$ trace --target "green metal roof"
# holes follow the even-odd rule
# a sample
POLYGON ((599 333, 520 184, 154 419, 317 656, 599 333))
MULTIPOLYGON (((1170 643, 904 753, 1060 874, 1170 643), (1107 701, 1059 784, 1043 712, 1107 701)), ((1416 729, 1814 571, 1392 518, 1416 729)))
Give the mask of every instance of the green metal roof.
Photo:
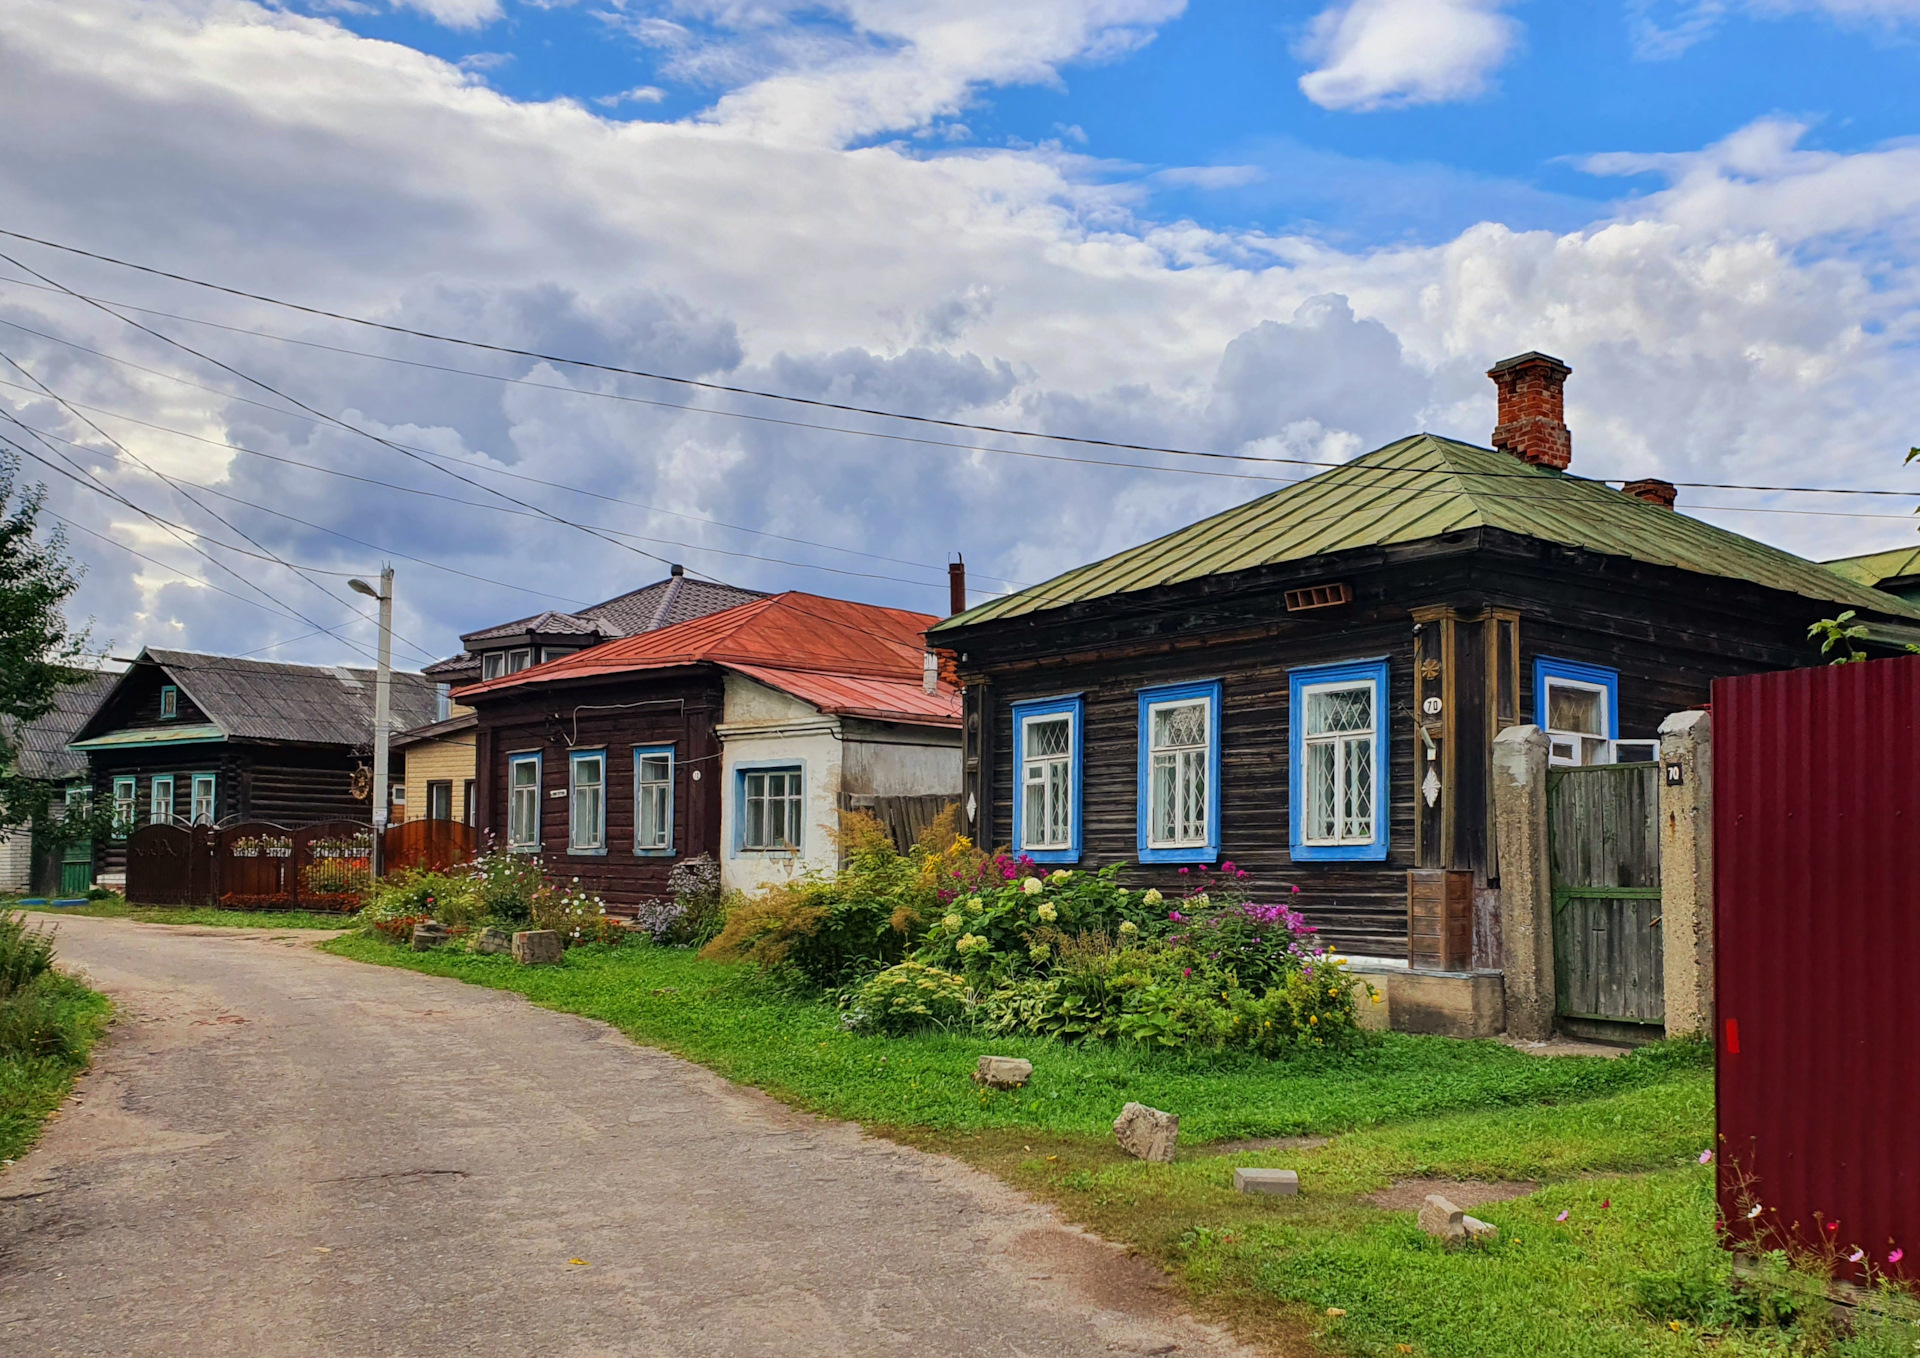
POLYGON ((1920 545, 1839 559, 1825 562, 1826 567, 1862 584, 1875 587, 1883 580, 1920 575, 1920 545))
POLYGON ((1635 499, 1603 483, 1531 466, 1509 454, 1420 433, 1180 530, 1016 593, 983 603, 930 629, 931 636, 979 623, 1015 618, 1066 605, 1359 548, 1407 544, 1482 527, 1700 574, 1741 580, 1814 599, 1920 621, 1920 608, 1810 561, 1688 516, 1635 499))
POLYGON ((190 724, 175 726, 129 729, 71 743, 68 748, 76 750, 99 750, 154 747, 181 744, 218 742, 227 740, 227 734, 220 726, 212 724, 190 724))

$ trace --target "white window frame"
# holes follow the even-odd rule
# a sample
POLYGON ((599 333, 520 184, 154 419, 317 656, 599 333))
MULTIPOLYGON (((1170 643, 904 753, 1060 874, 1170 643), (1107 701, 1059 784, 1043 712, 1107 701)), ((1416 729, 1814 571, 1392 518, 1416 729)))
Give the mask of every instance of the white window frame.
POLYGON ((450 822, 454 819, 454 785, 451 779, 426 780, 424 788, 425 795, 424 818, 431 820, 442 820, 450 822), (445 815, 435 816, 436 790, 443 791, 445 815))
POLYGON ((1301 820, 1299 842, 1307 848, 1350 849, 1374 845, 1380 829, 1382 780, 1391 775, 1378 756, 1383 699, 1380 682, 1372 676, 1305 683, 1300 690, 1300 709, 1294 719, 1299 723, 1301 820), (1370 695, 1371 724, 1363 730, 1310 734, 1307 730, 1307 708, 1314 696, 1363 690, 1370 695), (1365 834, 1349 829, 1340 809, 1355 745, 1365 746, 1371 770, 1372 795, 1365 834), (1314 747, 1331 745, 1334 751, 1332 771, 1335 812, 1334 835, 1314 835, 1310 829, 1315 801, 1310 783, 1313 765, 1310 752, 1314 747))
POLYGON ((1147 848, 1172 849, 1204 847, 1209 841, 1210 755, 1213 739, 1213 705, 1205 696, 1147 703, 1145 729, 1148 745, 1148 824, 1147 848), (1200 710, 1203 732, 1197 745, 1163 746, 1154 742, 1155 717, 1160 713, 1191 708, 1200 710), (1178 807, 1167 808, 1175 824, 1171 836, 1158 834, 1162 820, 1159 796, 1162 784, 1159 774, 1162 766, 1170 767, 1174 775, 1171 784, 1176 800, 1183 803, 1192 799, 1180 795, 1189 779, 1198 777, 1200 810, 1197 819, 1182 825, 1178 807))
POLYGON ((674 852, 673 829, 675 779, 675 749, 670 746, 634 746, 634 853, 644 856, 671 856, 674 852), (643 834, 643 823, 650 818, 656 822, 656 833, 650 842, 643 834), (664 778, 646 776, 649 763, 657 768, 664 764, 664 778))
POLYGON ((1022 756, 1020 772, 1022 791, 1022 823, 1020 827, 1020 845, 1023 850, 1066 851, 1073 847, 1077 726, 1070 711, 1054 711, 1021 716, 1022 756), (1040 755, 1031 754, 1033 727, 1057 723, 1066 725, 1068 746, 1064 751, 1040 755), (1037 839, 1028 834, 1028 810, 1038 790, 1041 826, 1060 830, 1037 839))
POLYGON ((508 755, 507 822, 509 852, 540 852, 543 785, 541 754, 535 752, 508 755), (531 783, 523 784, 518 781, 521 768, 531 768, 531 783))
POLYGON ((112 781, 114 818, 113 825, 115 837, 123 838, 135 828, 138 811, 138 776, 115 776, 112 781))
POLYGON ((738 783, 737 790, 739 815, 738 850, 749 853, 798 854, 804 850, 805 795, 806 779, 803 765, 790 763, 743 766, 737 770, 738 783), (780 801, 790 834, 785 840, 773 840, 765 834, 770 819, 764 810, 776 800, 780 801), (757 801, 762 805, 762 842, 756 843, 750 837, 753 804, 757 801), (780 776, 788 780, 777 798, 769 791, 767 779, 780 776), (756 780, 760 784, 758 796, 754 793, 756 780))
POLYGON ((191 774, 189 825, 213 825, 217 819, 217 775, 210 773, 191 774))
POLYGON ((1549 765, 1555 767, 1585 767, 1613 763, 1610 694, 1606 685, 1547 673, 1542 679, 1543 707, 1539 716, 1549 741, 1549 765), (1551 711, 1552 692, 1556 687, 1597 695, 1602 731, 1598 734, 1555 730, 1545 724, 1551 711), (1599 740, 1598 758, 1586 760, 1585 741, 1599 740), (1561 746, 1571 746, 1571 755, 1561 753, 1561 746))
POLYGON ((505 652, 496 650, 481 653, 482 680, 486 681, 503 677, 505 673, 505 652))
POLYGON ((148 824, 174 824, 174 777, 170 774, 153 776, 150 782, 148 803, 149 807, 148 824), (164 809, 161 794, 161 788, 165 788, 164 809))
POLYGON ((569 826, 568 851, 573 854, 604 854, 606 850, 607 751, 603 748, 594 750, 577 750, 570 753, 568 788, 569 826), (583 780, 583 770, 594 770, 592 777, 583 780))
POLYGON ((531 668, 534 664, 534 653, 532 647, 520 647, 507 650, 505 654, 505 672, 510 675, 531 668))

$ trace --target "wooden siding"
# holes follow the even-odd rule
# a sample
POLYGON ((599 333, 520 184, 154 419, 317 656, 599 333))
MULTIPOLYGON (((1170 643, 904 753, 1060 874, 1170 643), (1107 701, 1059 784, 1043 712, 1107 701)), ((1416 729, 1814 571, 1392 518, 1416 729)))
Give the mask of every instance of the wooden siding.
POLYGON ((578 881, 618 911, 669 897, 667 878, 676 863, 706 852, 720 859, 721 789, 719 743, 712 729, 722 715, 722 685, 717 672, 644 679, 629 678, 528 695, 506 694, 480 701, 476 746, 481 776, 476 788, 482 843, 506 846, 508 757, 535 751, 542 756, 541 852, 550 877, 578 881), (634 746, 674 746, 673 856, 640 855, 634 851, 634 746), (568 752, 595 749, 607 751, 606 852, 580 855, 568 852, 570 797, 547 794, 568 789, 568 752))
POLYGON ((406 748, 406 792, 404 816, 395 819, 420 820, 427 816, 427 783, 437 781, 451 782, 451 818, 456 821, 467 821, 466 785, 476 778, 476 733, 472 730, 465 730, 443 739, 417 741, 406 748))

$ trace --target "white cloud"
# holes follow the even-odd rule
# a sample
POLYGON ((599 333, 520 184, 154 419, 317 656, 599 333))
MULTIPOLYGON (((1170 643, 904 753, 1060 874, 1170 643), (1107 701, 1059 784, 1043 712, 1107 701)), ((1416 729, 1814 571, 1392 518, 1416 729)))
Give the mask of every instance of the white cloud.
POLYGON ((594 100, 595 105, 611 108, 630 103, 652 104, 664 101, 667 96, 666 91, 656 86, 643 85, 632 88, 617 94, 599 97, 594 100))
POLYGON ((1508 0, 1344 0, 1316 16, 1300 54, 1319 65, 1299 79, 1299 87, 1311 101, 1329 109, 1362 111, 1469 99, 1485 92, 1490 74, 1502 65, 1520 41, 1519 24, 1501 12, 1508 0))
POLYGON ((412 9, 445 26, 457 29, 472 29, 481 27, 503 16, 499 0, 393 0, 394 7, 412 9))
POLYGON ((1762 19, 1778 19, 1799 14, 1823 15, 1846 27, 1891 30, 1905 24, 1920 22, 1920 0, 1633 0, 1632 22, 1637 54, 1644 59, 1658 60, 1676 57, 1713 34, 1728 17, 1738 15, 1762 19))
MULTIPOLYGON (((1141 196, 1092 183, 1064 152, 844 150, 724 118, 678 123, 609 121, 574 103, 520 104, 421 53, 236 0, 74 0, 0 15, 0 125, 36 128, 0 157, 5 225, 261 291, 433 329, 639 368, 837 400, 1138 442, 1332 459, 1421 426, 1483 440, 1494 423, 1488 363, 1537 346, 1569 360, 1577 471, 1680 479, 1897 485, 1920 391, 1914 318, 1920 317, 1920 149, 1900 144, 1850 156, 1802 149, 1798 125, 1769 119, 1687 156, 1598 158, 1590 169, 1662 175, 1662 187, 1558 234, 1483 223, 1439 244, 1363 251, 1135 216, 1141 196)), ((494 370, 538 385, 505 385, 167 322, 169 330, 313 403, 429 453, 423 463, 340 431, 135 371, 14 329, 22 325, 221 388, 231 381, 96 313, 0 282, 0 345, 69 397, 149 422, 95 416, 155 465, 374 545, 228 506, 263 543, 318 566, 363 572, 398 551, 536 592, 478 583, 399 560, 403 635, 438 653, 463 629, 607 595, 658 576, 659 563, 542 521, 384 489, 156 431, 151 424, 460 499, 487 499, 434 466, 483 478, 505 469, 618 497, 621 503, 520 482, 494 482, 562 513, 646 537, 645 550, 736 582, 940 608, 945 554, 964 550, 975 579, 1035 580, 1270 488, 1271 480, 1175 475, 829 433, 712 414, 821 418, 662 384, 493 359, 335 326, 34 251, 22 258, 98 295, 400 357, 494 370), (709 519, 926 564, 926 570, 723 529, 709 519)), ((106 637, 244 651, 302 630, 75 534, 92 567, 81 601, 106 637)), ((1730 514, 1722 521, 1797 549, 1834 554, 1911 540, 1909 522, 1730 514)), ((48 474, 56 512, 213 582, 244 589, 110 504, 48 474)), ((225 532, 150 477, 91 453, 128 495, 212 532, 225 532)), ((279 596, 329 620, 358 616, 275 568, 236 563, 279 596)), ((0 386, 23 419, 86 444, 92 436, 55 407, 0 386)), ((320 638, 275 654, 338 659, 339 645, 320 638)), ((1054 456, 1165 461, 1080 448, 1026 448, 1054 456)), ((855 64, 844 90, 859 109, 872 72, 855 64)), ((996 446, 1007 441, 919 429, 915 437, 996 446)), ((1686 490, 1684 505, 1763 499, 1686 490)))

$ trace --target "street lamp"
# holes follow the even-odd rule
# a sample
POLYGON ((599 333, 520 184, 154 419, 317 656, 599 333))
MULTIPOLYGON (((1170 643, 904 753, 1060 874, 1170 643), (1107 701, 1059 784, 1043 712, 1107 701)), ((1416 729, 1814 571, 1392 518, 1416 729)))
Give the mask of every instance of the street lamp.
POLYGON ((388 819, 389 748, 392 613, 394 570, 389 566, 382 570, 379 589, 358 578, 349 579, 349 587, 355 591, 379 601, 379 636, 377 658, 374 746, 374 772, 371 813, 376 843, 376 868, 380 866, 380 841, 388 819))

